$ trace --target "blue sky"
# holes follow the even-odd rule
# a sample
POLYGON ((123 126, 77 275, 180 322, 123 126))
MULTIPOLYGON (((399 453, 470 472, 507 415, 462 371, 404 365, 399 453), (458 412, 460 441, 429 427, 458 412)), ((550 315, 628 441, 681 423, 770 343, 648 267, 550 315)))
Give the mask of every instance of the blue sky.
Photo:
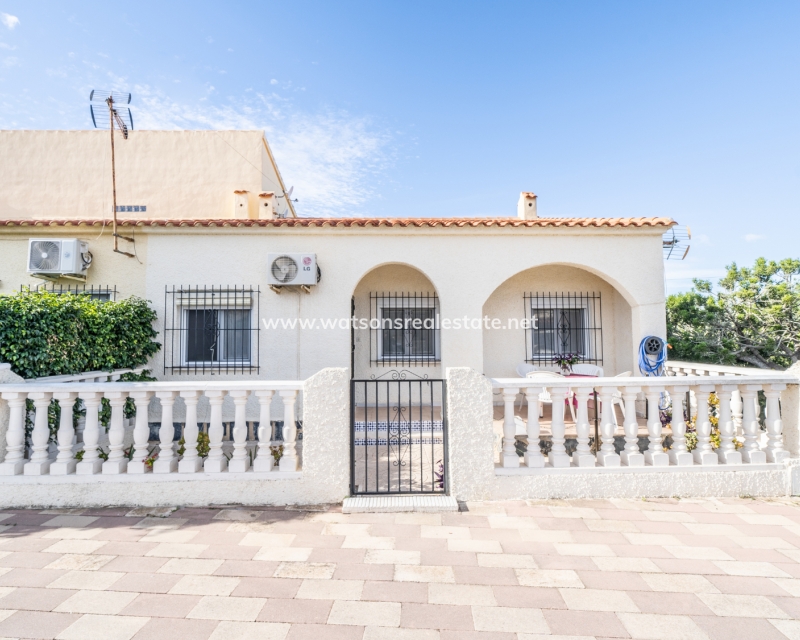
POLYGON ((513 215, 520 190, 537 192, 541 216, 670 216, 693 229, 693 246, 686 261, 668 263, 668 290, 687 289, 691 277, 719 278, 728 262, 749 263, 756 257, 799 257, 800 100, 800 2, 450 2, 440 1, 142 2, 133 3, 0 1, 0 128, 90 128, 87 100, 91 88, 131 90, 136 128, 260 128, 266 131, 288 184, 294 184, 300 215, 462 216, 513 215))

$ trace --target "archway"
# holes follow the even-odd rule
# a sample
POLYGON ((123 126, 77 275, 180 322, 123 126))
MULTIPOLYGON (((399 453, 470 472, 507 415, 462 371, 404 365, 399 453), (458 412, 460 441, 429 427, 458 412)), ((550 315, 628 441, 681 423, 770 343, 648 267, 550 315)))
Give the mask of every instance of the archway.
POLYGON ((551 358, 560 351, 576 352, 586 361, 602 367, 605 375, 613 375, 633 368, 631 357, 633 346, 631 306, 621 292, 605 279, 583 268, 563 265, 543 265, 522 271, 507 279, 492 292, 483 305, 484 317, 500 320, 498 328, 483 327, 484 374, 490 377, 518 377, 518 366, 528 363, 544 369, 557 369, 551 358))
POLYGON ((382 376, 394 370, 406 370, 417 376, 441 377, 441 342, 438 320, 440 309, 436 288, 424 273, 410 265, 393 263, 376 267, 363 276, 353 292, 352 313, 354 318, 351 341, 353 377, 363 379, 382 376))

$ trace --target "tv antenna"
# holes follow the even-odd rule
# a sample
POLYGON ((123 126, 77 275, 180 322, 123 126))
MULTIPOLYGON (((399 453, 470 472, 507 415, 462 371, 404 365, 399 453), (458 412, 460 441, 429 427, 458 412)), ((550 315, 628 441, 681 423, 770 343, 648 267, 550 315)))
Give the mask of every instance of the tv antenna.
POLYGON ((675 225, 662 235, 662 244, 664 260, 684 260, 689 251, 691 236, 691 229, 687 226, 675 225))
POLYGON ((133 244, 134 239, 118 234, 117 227, 117 215, 114 140, 114 132, 116 127, 122 134, 124 139, 128 139, 128 132, 134 128, 130 108, 121 105, 131 104, 131 93, 126 93, 92 90, 89 97, 91 118, 95 128, 102 129, 108 128, 110 131, 113 205, 113 227, 114 251, 130 257, 136 257, 131 253, 120 250, 118 246, 118 239, 121 238, 133 244), (105 107, 99 105, 105 103, 105 107))

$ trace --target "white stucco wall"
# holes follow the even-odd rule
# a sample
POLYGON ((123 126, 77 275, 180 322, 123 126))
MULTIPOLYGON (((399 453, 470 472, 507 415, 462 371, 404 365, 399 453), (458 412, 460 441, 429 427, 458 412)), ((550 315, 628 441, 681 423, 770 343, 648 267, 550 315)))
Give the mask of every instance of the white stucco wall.
MULTIPOLYGON (((424 279, 438 295, 442 317, 481 319, 486 302, 499 287, 517 275, 548 264, 553 275, 578 270, 598 279, 599 286, 615 290, 603 298, 623 316, 604 322, 604 334, 618 342, 612 350, 620 363, 633 362, 638 341, 646 334, 665 335, 663 264, 661 256, 661 228, 515 228, 485 227, 466 228, 216 227, 148 227, 135 229, 144 253, 141 266, 136 260, 110 252, 111 237, 96 237, 100 227, 71 227, 0 227, 0 240, 13 259, 0 261, 1 294, 20 288, 28 237, 86 237, 98 264, 90 269, 87 284, 117 285, 124 295, 132 291, 151 301, 158 314, 157 329, 162 333, 165 314, 164 288, 185 285, 240 285, 261 287, 259 317, 269 319, 341 318, 346 324, 327 329, 280 328, 260 331, 260 371, 251 375, 236 374, 233 378, 304 379, 326 367, 350 367, 350 300, 354 292, 376 287, 392 292, 423 285, 424 279), (284 290, 279 296, 268 288, 267 254, 281 252, 316 252, 323 280, 308 293, 284 290), (384 265, 407 265, 416 274, 410 281, 398 271, 375 270, 384 265), (617 295, 631 308, 628 313, 622 304, 612 304, 617 295), (564 256, 570 256, 570 264, 564 267, 564 256)), ((465 366, 484 371, 483 329, 441 329, 441 366, 465 366)), ((158 378, 164 379, 162 353, 150 363, 158 378)), ((515 362, 522 358, 516 346, 511 356, 501 355, 515 362)), ((195 374, 174 379, 197 379, 195 374)))
MULTIPOLYGON (((233 217, 233 192, 238 189, 250 191, 250 217, 256 217, 258 192, 272 191, 280 195, 283 190, 278 172, 270 158, 263 131, 130 131, 127 141, 118 132, 115 138, 117 205, 146 205, 146 213, 119 213, 120 217, 188 219, 233 217)), ((0 176, 0 218, 101 218, 112 214, 112 188, 109 132, 100 130, 61 131, 37 131, 14 130, 0 132, 0 176)), ((279 213, 287 208, 284 200, 280 200, 279 213)))

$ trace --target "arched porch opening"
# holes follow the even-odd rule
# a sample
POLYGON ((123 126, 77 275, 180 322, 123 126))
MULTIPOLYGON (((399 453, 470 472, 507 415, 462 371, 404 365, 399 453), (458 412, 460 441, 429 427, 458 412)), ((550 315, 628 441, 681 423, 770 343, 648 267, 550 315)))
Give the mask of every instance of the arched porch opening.
POLYGON ((352 369, 354 379, 369 379, 404 371, 431 378, 442 378, 441 359, 441 334, 438 323, 440 311, 438 294, 431 280, 420 270, 409 265, 395 263, 378 266, 363 276, 354 290, 352 301, 353 328, 351 333, 352 369))

